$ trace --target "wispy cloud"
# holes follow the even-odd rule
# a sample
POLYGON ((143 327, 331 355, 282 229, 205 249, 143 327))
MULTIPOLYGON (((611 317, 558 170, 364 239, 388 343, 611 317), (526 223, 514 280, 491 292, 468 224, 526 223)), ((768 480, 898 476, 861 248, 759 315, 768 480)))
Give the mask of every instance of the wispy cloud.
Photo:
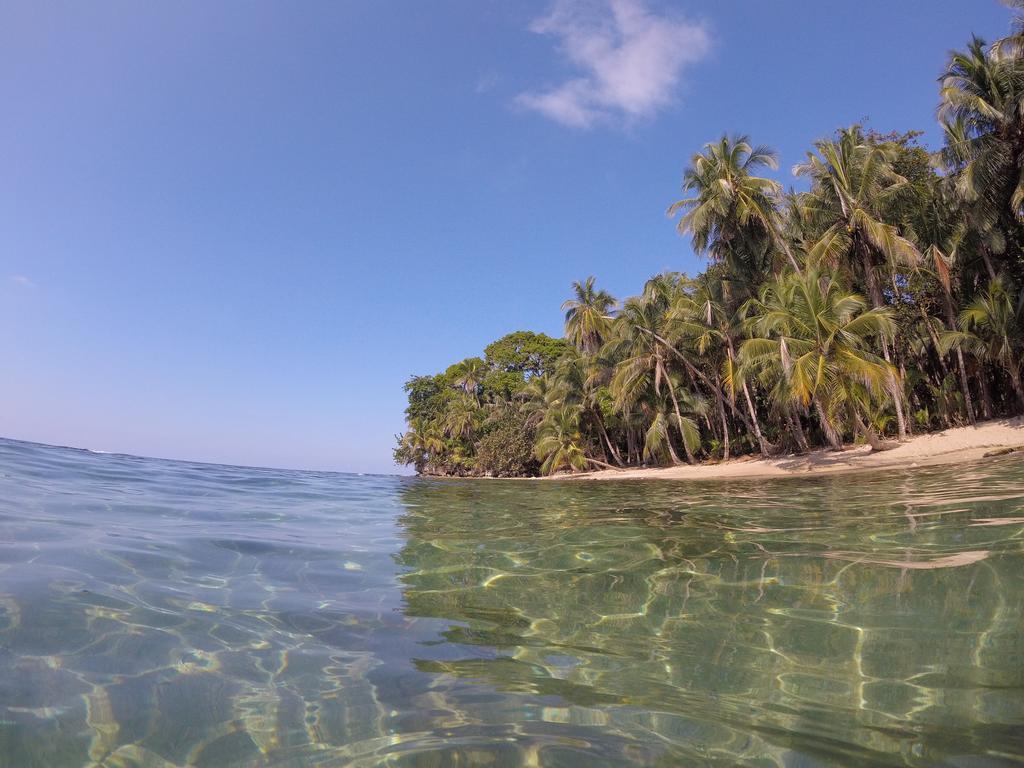
POLYGON ((12 282, 27 288, 35 288, 36 284, 29 278, 23 275, 12 275, 10 278, 12 282))
POLYGON ((531 31, 556 38, 562 53, 580 71, 578 76, 549 89, 524 92, 516 98, 518 104, 566 125, 585 128, 604 120, 632 120, 651 116, 672 101, 685 66, 704 57, 710 49, 709 33, 703 23, 691 22, 677 15, 657 15, 645 6, 643 0, 556 0, 551 12, 531 24, 531 31))
POLYGON ((499 79, 498 74, 492 71, 488 71, 479 75, 474 89, 477 94, 483 94, 492 90, 497 86, 499 79))

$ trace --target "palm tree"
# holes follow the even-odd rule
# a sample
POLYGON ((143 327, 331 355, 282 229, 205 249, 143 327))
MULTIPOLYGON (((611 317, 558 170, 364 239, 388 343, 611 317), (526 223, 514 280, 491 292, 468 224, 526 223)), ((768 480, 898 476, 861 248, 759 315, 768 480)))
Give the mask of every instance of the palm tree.
POLYGON ((1019 297, 1014 296, 1004 281, 998 277, 960 314, 957 331, 949 331, 942 336, 943 349, 961 348, 983 360, 990 360, 1002 366, 1009 376, 1021 410, 1024 411, 1024 389, 1022 385, 1020 369, 1022 347, 1024 343, 1024 310, 1019 297))
MULTIPOLYGON (((646 409, 651 412, 647 419, 648 425, 644 433, 643 458, 649 460, 664 461, 666 454, 673 463, 680 463, 673 447, 670 432, 670 427, 674 422, 674 416, 668 408, 665 400, 657 403, 647 404, 646 409)), ((699 429, 694 421, 688 417, 683 417, 682 423, 685 431, 684 444, 688 444, 691 450, 695 450, 700 444, 700 436, 699 429)), ((694 402, 694 408, 701 408, 700 404, 694 402)), ((689 402, 688 393, 683 397, 689 402)))
POLYGON ((573 406, 561 406, 550 411, 539 425, 535 447, 535 456, 541 463, 541 474, 550 475, 562 469, 577 470, 584 469, 588 461, 585 450, 583 437, 580 430, 580 410, 573 406))
POLYGON ((595 353, 603 343, 608 333, 612 310, 616 301, 607 291, 595 289, 595 277, 589 276, 583 283, 573 282, 574 298, 565 301, 562 305, 562 309, 565 313, 565 337, 584 353, 590 355, 595 353))
POLYGON ((522 401, 521 409, 525 416, 525 423, 529 426, 535 426, 542 420, 547 412, 564 404, 568 393, 563 385, 555 381, 554 377, 549 374, 532 377, 518 394, 518 398, 522 401))
POLYGON ((467 393, 454 398, 448 405, 444 417, 444 431, 447 436, 470 440, 478 429, 482 413, 477 401, 467 393))
POLYGON ((992 47, 992 54, 1003 59, 1020 59, 1024 54, 1024 0, 1002 0, 1006 6, 1019 10, 1013 19, 1011 34, 996 41, 992 47))
MULTIPOLYGON (((946 145, 942 157, 948 169, 954 174, 957 190, 972 210, 981 231, 991 231, 997 223, 1001 232, 1016 238, 1016 248, 1020 250, 1019 225, 1024 219, 1024 178, 1020 170, 1024 161, 1024 63, 1016 56, 994 55, 980 38, 974 37, 966 50, 953 52, 941 80, 939 117, 946 127, 946 145)), ((1009 51, 1017 46, 1008 42, 1002 49, 1009 51)), ((997 245, 996 252, 1002 251, 1006 242, 997 245)))
POLYGON ((670 217, 682 214, 678 224, 679 233, 691 235, 694 250, 699 254, 709 253, 714 261, 727 263, 734 273, 755 282, 766 274, 773 245, 781 245, 797 272, 799 266, 780 237, 775 200, 781 189, 773 180, 753 175, 760 168, 777 168, 776 152, 764 146, 753 147, 746 136, 730 137, 724 134, 719 141, 706 144, 703 151, 692 156, 690 165, 684 172, 683 191, 691 195, 674 203, 667 209, 670 217))
POLYGON ((479 389, 488 371, 487 363, 481 358, 473 357, 462 361, 454 366, 452 370, 453 383, 466 393, 474 396, 479 403, 479 389))
POLYGON ((668 274, 649 279, 642 296, 629 299, 623 305, 615 322, 616 338, 612 343, 613 353, 617 360, 611 383, 617 406, 626 411, 649 394, 658 399, 667 392, 672 404, 674 417, 673 425, 679 433, 688 461, 694 462, 693 452, 696 448, 692 420, 682 415, 676 387, 670 374, 670 364, 674 351, 665 336, 669 322, 669 311, 673 296, 680 288, 681 275, 668 274))
POLYGON ((856 431, 864 435, 874 448, 882 445, 862 417, 870 402, 880 399, 895 372, 891 364, 870 352, 870 342, 876 338, 891 338, 894 328, 891 311, 885 308, 867 309, 863 298, 844 289, 839 282, 817 270, 808 270, 804 275, 781 278, 766 285, 751 307, 750 329, 755 336, 742 344, 739 355, 742 367, 751 369, 773 385, 773 398, 783 405, 814 406, 824 434, 834 449, 841 448, 842 423, 845 415, 852 420, 856 431))
POLYGON ((556 368, 554 377, 563 392, 565 401, 581 407, 581 425, 585 432, 595 430, 600 439, 597 441, 605 458, 621 465, 622 459, 617 447, 606 430, 604 409, 602 405, 602 393, 607 392, 603 387, 607 380, 608 361, 598 355, 577 354, 569 353, 560 360, 556 368))
POLYGON ((762 455, 768 457, 771 452, 771 447, 761 430, 759 421, 747 381, 736 375, 736 345, 744 333, 741 313, 730 311, 725 280, 713 278, 706 272, 691 283, 693 292, 678 292, 669 313, 671 326, 667 337, 693 349, 700 358, 713 361, 720 372, 713 373, 716 385, 713 393, 717 401, 723 436, 723 458, 729 459, 730 445, 728 423, 726 418, 724 394, 728 394, 728 403, 735 413, 736 383, 740 386, 750 419, 748 426, 752 429, 762 455))
MULTIPOLYGON (((914 228, 926 264, 936 279, 941 289, 942 307, 950 330, 956 330, 956 317, 952 273, 954 267, 959 267, 962 259, 962 249, 967 233, 967 225, 962 213, 962 206, 945 179, 934 178, 927 184, 922 204, 917 207, 914 228)), ((976 416, 967 371, 962 349, 957 345, 955 353, 960 383, 969 422, 975 424, 976 416)))
MULTIPOLYGON (((812 263, 847 268, 861 279, 875 308, 880 309, 886 305, 879 277, 881 266, 887 266, 893 274, 902 267, 914 267, 920 262, 920 254, 913 243, 902 236, 895 225, 886 221, 886 209, 906 187, 906 180, 892 169, 890 150, 886 147, 866 142, 860 127, 856 125, 841 131, 837 140, 821 140, 815 143, 815 152, 808 153, 806 162, 793 167, 795 175, 811 178, 811 190, 800 196, 801 216, 822 232, 808 255, 812 263)), ((901 441, 907 434, 902 391, 894 377, 890 386, 901 441)), ((892 361, 887 344, 883 338, 883 356, 888 363, 892 361)))

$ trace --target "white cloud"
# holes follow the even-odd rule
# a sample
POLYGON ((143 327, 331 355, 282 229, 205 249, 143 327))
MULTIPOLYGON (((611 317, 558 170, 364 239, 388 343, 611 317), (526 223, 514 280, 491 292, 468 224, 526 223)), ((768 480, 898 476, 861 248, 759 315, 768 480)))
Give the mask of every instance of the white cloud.
POLYGON ((10 278, 13 282, 19 285, 29 288, 35 288, 36 284, 32 280, 27 277, 23 275, 12 275, 10 278))
POLYGON ((524 92, 515 99, 519 105, 539 112, 565 125, 586 128, 601 120, 618 119, 631 120, 650 116, 671 102, 685 66, 704 57, 710 48, 709 36, 704 24, 690 22, 676 15, 657 16, 647 8, 642 0, 555 0, 552 12, 530 24, 532 31, 557 38, 561 53, 581 71, 578 76, 550 89, 524 92))

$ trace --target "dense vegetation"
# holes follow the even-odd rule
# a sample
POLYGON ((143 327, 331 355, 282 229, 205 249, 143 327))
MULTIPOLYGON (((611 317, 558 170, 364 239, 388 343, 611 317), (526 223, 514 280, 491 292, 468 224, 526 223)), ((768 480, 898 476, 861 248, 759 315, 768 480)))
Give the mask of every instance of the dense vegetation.
POLYGON ((685 196, 668 210, 710 266, 696 278, 670 272, 650 278, 640 295, 618 301, 589 279, 573 284, 573 296, 565 302, 565 340, 527 332, 512 333, 487 347, 483 358, 469 358, 434 376, 416 376, 406 383, 408 432, 400 436, 394 459, 427 474, 522 475, 609 466, 653 465, 840 446, 850 438, 884 449, 884 439, 1024 411, 1021 369, 1024 333, 1024 16, 1017 17, 1012 34, 990 46, 975 37, 964 51, 953 52, 940 79, 939 117, 945 133, 944 147, 932 154, 918 144, 916 133, 882 135, 854 125, 816 143, 793 173, 806 181, 807 192, 787 192, 759 172, 776 166, 775 153, 740 136, 724 136, 694 155, 682 181, 685 196))

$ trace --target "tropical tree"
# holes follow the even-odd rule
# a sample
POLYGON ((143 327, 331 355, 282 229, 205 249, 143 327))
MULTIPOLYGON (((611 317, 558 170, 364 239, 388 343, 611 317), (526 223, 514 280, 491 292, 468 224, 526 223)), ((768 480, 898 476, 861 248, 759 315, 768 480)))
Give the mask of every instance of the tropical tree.
POLYGON ((993 55, 982 39, 974 36, 966 51, 954 51, 941 80, 939 117, 947 126, 956 126, 946 133, 948 143, 944 156, 948 166, 956 173, 957 189, 964 199, 982 212, 986 222, 1010 218, 1024 222, 1024 177, 1021 173, 1024 148, 1024 68, 1019 58, 993 55))
POLYGON ((1018 59, 1024 56, 1024 0, 1003 0, 1004 4, 1017 10, 1012 22, 1011 33, 995 42, 991 50, 995 56, 1006 59, 1018 59))
MULTIPOLYGON (((750 282, 758 282, 770 269, 774 244, 781 243, 775 200, 780 191, 778 183, 753 173, 763 168, 777 169, 776 152, 764 146, 753 147, 746 136, 730 137, 724 134, 719 141, 706 144, 703 151, 692 156, 690 166, 684 171, 683 190, 688 196, 672 204, 667 210, 670 217, 680 216, 677 228, 681 234, 690 234, 694 250, 701 254, 708 253, 714 261, 727 263, 734 274, 743 276, 750 282)), ((799 267, 787 249, 793 268, 799 272, 799 267)))
POLYGON ((588 461, 585 449, 585 444, 580 428, 580 412, 578 407, 570 406, 562 406, 549 411, 538 427, 535 448, 535 456, 541 463, 541 474, 549 475, 564 469, 571 470, 580 470, 585 468, 588 461))
POLYGON ((997 277, 959 316, 959 330, 946 332, 942 341, 944 348, 961 348, 983 360, 991 361, 1001 366, 1009 376, 1020 410, 1024 412, 1024 389, 1022 385, 1020 368, 1022 347, 1024 347, 1024 309, 1019 296, 1014 295, 1003 279, 997 277))
POLYGON ((940 79, 941 152, 929 153, 915 132, 883 134, 853 126, 815 144, 794 172, 808 183, 805 192, 784 191, 766 174, 777 166, 773 151, 753 145, 746 136, 722 136, 693 155, 683 177, 683 196, 668 211, 709 264, 695 279, 673 271, 648 279, 639 295, 619 303, 590 277, 572 285, 572 296, 563 304, 565 339, 524 331, 512 332, 487 346, 482 357, 469 358, 436 375, 414 376, 405 384, 407 431, 399 437, 394 457, 424 473, 505 475, 669 461, 775 451, 774 443, 807 452, 816 443, 839 448, 851 434, 878 448, 891 428, 903 439, 911 422, 925 429, 1024 409, 1024 301, 1019 293, 1024 275, 1024 0, 1006 0, 1016 12, 1011 33, 988 48, 979 38, 952 55, 940 79))
POLYGON ((845 289, 841 282, 813 268, 802 275, 785 276, 767 284, 758 299, 751 303, 749 326, 754 337, 743 342, 740 351, 741 364, 772 384, 772 395, 780 404, 814 408, 825 436, 833 449, 841 448, 845 420, 848 416, 857 431, 876 447, 882 446, 863 417, 870 404, 881 399, 895 373, 892 365, 871 351, 872 341, 892 336, 894 329, 891 312, 885 308, 867 309, 867 303, 862 297, 845 289))
POLYGON ((726 404, 734 411, 738 388, 742 394, 750 420, 748 425, 752 430, 762 455, 766 457, 771 454, 771 446, 762 432, 757 412, 747 381, 736 375, 736 346, 744 335, 741 312, 731 310, 726 280, 712 275, 708 271, 690 283, 691 291, 677 291, 669 312, 670 327, 666 335, 678 345, 691 350, 711 368, 710 375, 714 380, 713 394, 717 403, 723 438, 723 458, 728 459, 730 454, 730 443, 726 404))
POLYGON ((607 291, 595 289, 595 277, 589 276, 582 282, 573 282, 574 298, 566 300, 562 305, 562 309, 565 313, 565 335, 578 349, 586 354, 593 354, 600 348, 607 336, 612 317, 611 313, 616 301, 607 291))
MULTIPOLYGON (((907 181, 892 168, 892 148, 867 142, 859 125, 840 130, 837 140, 822 140, 815 143, 815 152, 808 152, 806 162, 794 167, 794 174, 811 179, 811 190, 800 196, 800 214, 821 232, 808 255, 812 264, 848 270, 862 281, 875 308, 886 306, 882 286, 886 267, 892 280, 901 268, 917 266, 921 255, 914 244, 900 234, 898 227, 886 220, 886 210, 904 189, 907 181)), ((894 377, 889 384, 901 439, 905 439, 907 432, 902 390, 894 377)), ((892 362, 888 344, 882 339, 883 356, 887 362, 892 362)))
MULTIPOLYGON (((688 460, 692 463, 699 443, 699 433, 692 419, 683 416, 675 383, 669 372, 676 352, 665 337, 670 321, 669 314, 674 294, 681 289, 681 276, 676 274, 664 274, 648 280, 643 296, 629 299, 624 303, 615 321, 615 336, 612 342, 612 353, 618 361, 611 382, 611 390, 620 408, 629 409, 644 398, 652 396, 657 399, 667 394, 672 404, 672 425, 677 431, 688 460)), ((674 450, 669 443, 668 449, 676 462, 674 450)))
POLYGON ((455 386, 461 389, 467 394, 472 395, 479 403, 479 388, 483 383, 488 371, 487 365, 483 359, 478 357, 471 357, 460 362, 450 368, 447 374, 455 386))

